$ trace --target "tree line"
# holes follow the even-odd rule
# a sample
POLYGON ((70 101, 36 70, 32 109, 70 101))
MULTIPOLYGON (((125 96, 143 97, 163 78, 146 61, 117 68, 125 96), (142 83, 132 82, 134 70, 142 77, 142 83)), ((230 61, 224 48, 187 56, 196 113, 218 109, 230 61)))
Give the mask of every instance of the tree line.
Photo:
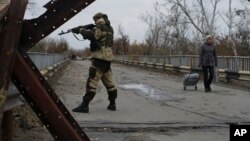
POLYGON ((34 52, 49 53, 64 53, 68 51, 69 49, 69 43, 64 39, 62 38, 60 39, 46 38, 37 43, 34 47, 29 50, 30 52, 34 52))
MULTIPOLYGON (((162 3, 155 2, 153 11, 143 13, 140 17, 141 21, 147 24, 148 28, 146 33, 144 42, 130 41, 129 36, 120 25, 118 28, 118 34, 114 41, 113 51, 115 55, 197 55, 200 47, 204 42, 204 37, 209 34, 215 36, 218 55, 223 56, 249 56, 250 54, 250 9, 249 10, 250 3, 246 0, 163 0, 165 1, 162 3), (234 7, 232 3, 236 1, 244 6, 242 7, 234 7), (221 5, 225 5, 223 10, 221 5)), ((57 41, 50 39, 42 42, 35 46, 41 46, 44 52, 53 52, 67 50, 70 55, 74 54, 81 57, 91 55, 90 49, 86 48, 78 50, 73 49, 69 49, 69 45, 65 40, 57 41), (62 45, 63 48, 57 47, 62 45), (55 49, 51 47, 55 45, 55 49), (49 44, 51 45, 44 45, 49 44)), ((34 50, 40 50, 35 48, 34 48, 34 50)))
POLYGON ((195 55, 199 53, 199 48, 204 42, 204 36, 209 34, 214 36, 216 40, 218 55, 225 56, 250 56, 250 35, 249 37, 250 29, 250 8, 249 10, 250 2, 242 0, 237 2, 241 3, 244 7, 242 8, 233 8, 232 1, 233 0, 166 0, 162 3, 155 3, 153 12, 148 12, 141 15, 141 20, 148 25, 148 29, 146 33, 145 43, 133 42, 129 44, 128 40, 128 36, 119 30, 120 36, 115 40, 114 49, 114 53, 118 55, 124 54, 137 55, 195 55), (220 9, 218 5, 228 5, 224 10, 220 9))

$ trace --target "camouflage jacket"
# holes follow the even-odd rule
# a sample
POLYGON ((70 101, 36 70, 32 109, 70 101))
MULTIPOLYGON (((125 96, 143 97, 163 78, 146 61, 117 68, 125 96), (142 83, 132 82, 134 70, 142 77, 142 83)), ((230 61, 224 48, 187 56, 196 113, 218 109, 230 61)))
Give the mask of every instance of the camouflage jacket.
POLYGON ((92 58, 98 59, 106 61, 112 61, 113 59, 112 46, 113 48, 113 28, 109 25, 106 24, 105 21, 101 21, 95 26, 93 30, 89 30, 81 29, 80 32, 84 37, 85 38, 91 40, 96 40, 99 47, 99 49, 92 52, 92 58))

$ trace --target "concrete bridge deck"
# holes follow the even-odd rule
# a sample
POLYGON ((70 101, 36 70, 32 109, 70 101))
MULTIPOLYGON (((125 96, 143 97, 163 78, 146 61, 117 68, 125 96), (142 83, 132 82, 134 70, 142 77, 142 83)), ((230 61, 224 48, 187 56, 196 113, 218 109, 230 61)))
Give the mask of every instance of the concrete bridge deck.
MULTIPOLYGON (((202 81, 198 82, 198 89, 196 92, 194 87, 188 87, 186 91, 183 90, 183 86, 181 78, 161 73, 154 72, 126 66, 118 64, 112 64, 112 70, 114 75, 114 79, 117 84, 118 89, 117 110, 114 112, 106 110, 108 103, 106 90, 102 83, 98 84, 97 94, 94 99, 90 104, 90 113, 86 114, 72 112, 72 114, 93 140, 110 141, 122 141, 130 138, 156 141, 176 140, 180 141, 195 140, 214 140, 229 141, 229 123, 235 123, 250 124, 250 91, 222 86, 218 83, 212 85, 212 92, 205 94, 202 81)), ((71 64, 59 75, 58 79, 54 80, 54 87, 57 93, 61 98, 67 108, 71 109, 79 104, 85 91, 85 87, 88 71, 89 61, 71 61, 71 64)))
MULTIPOLYGON (((71 113, 79 123, 82 128, 93 141, 195 141, 205 141, 212 140, 229 141, 229 124, 235 123, 250 124, 250 92, 246 89, 242 89, 231 84, 227 85, 220 83, 212 84, 212 92, 208 93, 204 93, 203 83, 199 80, 197 92, 193 87, 189 87, 184 91, 181 77, 151 71, 118 64, 112 64, 112 70, 114 75, 114 79, 117 84, 118 91, 117 108, 116 112, 106 110, 108 103, 106 89, 100 81, 97 90, 97 94, 94 99, 90 104, 90 113, 71 113)), ((59 71, 50 81, 56 92, 64 103, 66 107, 70 110, 79 104, 85 91, 86 80, 88 76, 89 61, 73 60, 67 65, 63 71, 59 71)), ((54 140, 45 129, 36 129, 31 131, 33 136, 29 138, 26 136, 24 140, 35 139, 50 141, 54 140)))

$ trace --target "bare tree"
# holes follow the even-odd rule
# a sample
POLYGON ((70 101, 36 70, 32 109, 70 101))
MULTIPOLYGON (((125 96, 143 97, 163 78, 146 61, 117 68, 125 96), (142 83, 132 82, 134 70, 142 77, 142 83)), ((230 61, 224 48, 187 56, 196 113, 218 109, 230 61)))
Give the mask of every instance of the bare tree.
POLYGON ((146 43, 147 43, 149 47, 148 54, 154 53, 153 54, 155 55, 155 52, 153 53, 153 48, 157 48, 161 45, 159 45, 160 37, 160 33, 162 29, 160 20, 157 14, 152 15, 150 14, 145 14, 147 15, 142 15, 141 18, 144 22, 148 24, 148 30, 146 34, 146 43))
POLYGON ((245 9, 237 10, 232 8, 232 0, 227 1, 229 6, 228 11, 223 15, 219 13, 223 10, 221 8, 219 12, 218 5, 223 0, 193 0, 191 3, 191 0, 165 0, 165 3, 161 4, 156 3, 154 12, 147 13, 142 16, 142 20, 148 25, 148 30, 146 36, 146 44, 148 47, 149 54, 160 55, 162 52, 162 47, 169 51, 168 54, 174 54, 191 53, 196 51, 203 41, 202 37, 208 34, 212 34, 221 41, 223 41, 223 45, 218 42, 217 43, 218 46, 225 46, 229 47, 233 50, 227 53, 236 56, 239 54, 246 53, 243 50, 250 48, 250 17, 247 15, 250 15, 250 11, 247 4, 245 9), (222 18, 227 26, 228 28, 228 35, 224 36, 222 34, 223 31, 216 29, 219 25, 218 18, 222 18), (162 7, 166 8, 166 9, 162 11, 162 7))
POLYGON ((128 49, 130 44, 129 37, 129 36, 125 34, 123 29, 121 25, 119 25, 118 28, 118 39, 117 37, 114 41, 113 50, 114 54, 119 55, 124 55, 128 53, 128 49))
POLYGON ((118 30, 118 34, 120 37, 120 43, 122 50, 123 54, 127 54, 129 45, 129 36, 125 34, 123 29, 121 25, 119 25, 118 30))
POLYGON ((170 42, 169 36, 171 31, 169 24, 168 26, 167 16, 160 11, 161 7, 162 6, 158 3, 155 3, 153 12, 147 13, 141 16, 140 18, 148 25, 148 29, 146 33, 146 40, 145 40, 148 47, 148 53, 146 54, 158 55, 162 54, 163 50, 162 48, 166 48, 170 42))
POLYGON ((186 33, 188 32, 189 22, 178 5, 176 4, 166 6, 163 4, 156 3, 154 6, 154 12, 148 13, 144 15, 142 15, 141 19, 146 23, 148 24, 148 30, 146 36, 146 43, 148 46, 148 54, 158 55, 169 54, 167 55, 178 54, 182 54, 182 47, 184 47, 186 39, 186 33))
POLYGON ((203 35, 208 34, 214 34, 216 29, 215 24, 217 13, 217 7, 219 3, 222 0, 209 0, 211 7, 212 5, 212 10, 208 10, 204 5, 204 4, 208 5, 208 1, 198 0, 194 1, 193 5, 193 9, 194 7, 198 8, 194 11, 190 10, 189 6, 187 4, 186 0, 165 0, 168 2, 176 4, 180 7, 183 12, 187 17, 190 22, 198 32, 199 32, 203 35), (194 15, 198 15, 196 14, 200 15, 198 17, 199 20, 195 20, 197 19, 197 16, 191 16, 194 15), (203 24, 200 24, 201 23, 203 24))
POLYGON ((54 53, 63 53, 67 51, 69 47, 69 45, 67 41, 63 38, 59 39, 47 38, 42 40, 38 43, 30 50, 29 51, 33 52, 37 52, 54 53))
POLYGON ((185 48, 185 42, 184 44, 186 38, 186 34, 189 28, 188 29, 189 24, 188 26, 189 23, 186 17, 183 13, 180 8, 177 4, 173 4, 171 8, 169 13, 166 18, 167 18, 168 21, 167 22, 168 25, 171 29, 171 34, 170 32, 171 39, 174 49, 174 53, 178 55, 182 54, 183 48, 184 46, 185 48))
POLYGON ((228 38, 229 36, 228 41, 228 46, 230 45, 233 51, 234 56, 237 56, 238 55, 237 50, 235 46, 235 42, 233 38, 233 33, 232 31, 235 26, 234 23, 235 13, 236 13, 238 12, 234 10, 233 12, 232 7, 232 0, 229 0, 229 6, 228 13, 225 14, 226 18, 226 19, 221 15, 222 18, 226 25, 227 25, 228 29, 228 35, 229 33, 228 38))
POLYGON ((239 17, 240 15, 240 19, 236 25, 237 27, 236 39, 238 43, 239 42, 241 47, 243 47, 249 54, 250 50, 250 25, 249 27, 250 23, 250 19, 249 15, 250 13, 250 9, 247 7, 244 8, 246 9, 241 9, 236 11, 236 13, 239 17))

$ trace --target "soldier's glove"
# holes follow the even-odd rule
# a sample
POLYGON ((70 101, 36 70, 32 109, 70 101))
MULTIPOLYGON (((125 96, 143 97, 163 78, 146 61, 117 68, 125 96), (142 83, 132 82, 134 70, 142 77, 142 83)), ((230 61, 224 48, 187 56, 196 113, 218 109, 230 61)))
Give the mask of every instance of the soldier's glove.
POLYGON ((80 31, 80 32, 84 39, 93 40, 95 40, 94 33, 93 31, 84 29, 85 28, 81 28, 80 31))
POLYGON ((72 31, 70 32, 78 34, 80 33, 79 30, 80 29, 72 29, 72 31))

